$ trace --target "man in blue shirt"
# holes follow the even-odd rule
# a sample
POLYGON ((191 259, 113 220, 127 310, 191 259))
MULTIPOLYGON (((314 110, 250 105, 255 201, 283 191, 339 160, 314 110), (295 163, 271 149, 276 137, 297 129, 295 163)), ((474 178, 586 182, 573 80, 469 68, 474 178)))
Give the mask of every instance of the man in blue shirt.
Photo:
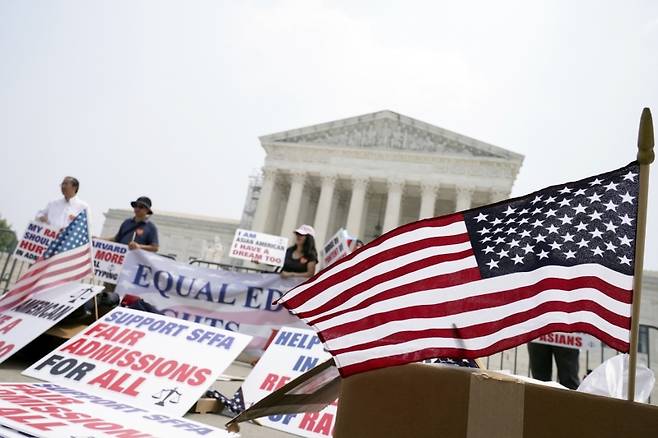
POLYGON ((150 198, 143 196, 132 202, 131 203, 135 216, 124 221, 120 227, 116 235, 108 240, 128 245, 129 249, 140 249, 153 252, 157 252, 159 248, 159 244, 157 226, 148 220, 153 213, 151 209, 152 204, 150 198))

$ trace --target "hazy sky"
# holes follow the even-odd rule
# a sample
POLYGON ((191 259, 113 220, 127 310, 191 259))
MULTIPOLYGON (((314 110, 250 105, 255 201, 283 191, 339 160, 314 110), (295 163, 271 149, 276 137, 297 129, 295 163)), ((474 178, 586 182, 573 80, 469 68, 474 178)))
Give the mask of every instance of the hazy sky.
MULTIPOLYGON (((0 213, 20 233, 38 209, 59 196, 59 183, 63 175, 76 175, 81 181, 80 197, 92 205, 93 232, 99 233, 108 208, 129 208, 129 201, 143 194, 153 198, 154 209, 239 219, 250 174, 263 164, 264 157, 257 136, 387 109, 526 155, 513 190, 514 195, 617 168, 635 159, 639 117, 643 106, 651 107, 658 122, 658 1, 651 1, 372 1, 115 1, 0 0, 0 213)), ((653 169, 645 267, 658 270, 658 172, 653 169)))

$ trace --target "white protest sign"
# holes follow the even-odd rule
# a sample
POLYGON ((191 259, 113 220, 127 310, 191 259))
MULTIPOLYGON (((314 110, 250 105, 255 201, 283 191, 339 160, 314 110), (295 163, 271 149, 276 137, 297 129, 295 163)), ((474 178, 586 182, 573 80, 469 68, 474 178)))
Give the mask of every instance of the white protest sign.
POLYGON ((32 435, 27 435, 23 433, 8 427, 4 425, 0 424, 0 437, 5 438, 26 438, 26 436, 30 436, 32 435))
POLYGON ((70 283, 41 292, 12 308, 0 313, 0 363, 2 362, 71 313, 102 290, 102 287, 79 283, 70 283))
MULTIPOLYGON (((329 353, 325 352, 321 342, 313 330, 300 329, 283 326, 245 381, 242 386, 244 400, 246 408, 263 398, 305 372, 324 362, 330 358, 329 353)), ((273 415, 257 419, 259 423, 265 426, 306 437, 331 437, 336 415, 336 402, 317 412, 311 412, 295 414, 273 415)))
POLYGON ((185 321, 161 315, 124 308, 115 308, 86 329, 28 368, 23 374, 36 378, 65 385, 79 390, 126 403, 138 407, 177 416, 183 415, 250 342, 250 336, 185 321))
POLYGON ((231 257, 250 261, 256 261, 263 264, 278 266, 283 266, 284 262, 288 239, 280 236, 271 235, 242 229, 237 229, 231 247, 229 254, 231 257))
POLYGON ((588 334, 580 333, 569 333, 556 332, 544 335, 532 341, 532 342, 569 348, 583 350, 592 350, 601 348, 601 341, 588 334))
POLYGON ((123 244, 108 241, 100 239, 92 239, 93 249, 94 277, 107 283, 116 284, 128 250, 128 246, 123 244))
POLYGON ((232 272, 218 269, 205 268, 177 262, 144 250, 130 250, 122 269, 116 289, 118 293, 136 295, 153 305, 165 315, 246 334, 253 337, 250 346, 245 350, 248 355, 261 357, 266 343, 273 330, 277 330, 282 326, 293 326, 307 328, 306 324, 282 306, 274 303, 289 290, 305 280, 301 278, 282 278, 279 274, 273 273, 232 272))
POLYGON ((228 438, 236 435, 192 420, 164 415, 55 384, 47 383, 0 383, 0 423, 6 426, 32 436, 51 438, 72 437, 107 437, 154 438, 159 437, 196 438, 200 436, 212 438, 228 438))
POLYGON ((48 227, 48 225, 42 222, 32 221, 28 225, 17 246, 13 254, 16 259, 33 263, 39 257, 43 255, 50 244, 57 236, 58 230, 48 227))
POLYGON ((328 267, 336 261, 351 253, 351 250, 348 243, 348 235, 346 230, 340 229, 337 233, 332 236, 324 245, 322 249, 322 257, 321 259, 323 267, 328 267))

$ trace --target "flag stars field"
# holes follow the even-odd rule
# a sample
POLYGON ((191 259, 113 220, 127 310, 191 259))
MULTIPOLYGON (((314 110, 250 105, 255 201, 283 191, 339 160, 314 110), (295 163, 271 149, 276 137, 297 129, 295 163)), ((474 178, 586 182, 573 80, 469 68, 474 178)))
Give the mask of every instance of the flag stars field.
MULTIPOLYGON (((530 213, 530 208, 520 207, 514 208, 510 205, 503 211, 495 214, 495 210, 487 213, 481 212, 474 218, 482 227, 479 232, 481 235, 488 234, 486 242, 491 241, 498 234, 506 234, 510 239, 498 238, 492 241, 496 244, 485 247, 482 254, 498 256, 498 260, 490 259, 495 262, 507 257, 516 265, 523 263, 519 253, 511 252, 515 247, 524 251, 523 256, 531 255, 534 260, 547 259, 549 254, 564 260, 576 259, 579 251, 589 250, 593 256, 603 256, 605 251, 615 253, 620 262, 628 267, 630 258, 624 251, 616 253, 621 244, 631 249, 631 242, 625 235, 621 237, 615 236, 620 226, 632 226, 633 218, 626 212, 622 215, 616 210, 624 203, 632 205, 635 198, 628 189, 620 193, 619 187, 625 181, 633 183, 637 174, 628 171, 618 182, 596 178, 583 187, 571 187, 567 184, 554 193, 571 196, 562 198, 550 194, 546 196, 538 195, 526 202, 530 205, 543 202, 544 208, 536 208, 530 213), (548 246, 540 246, 536 251, 528 244, 532 241, 537 244, 544 243, 548 246), (542 231, 546 232, 549 236, 556 235, 553 241, 547 243, 542 231), (604 246, 600 249, 596 242, 589 246, 593 239, 599 239, 604 246), (499 228, 489 228, 502 223, 506 224, 499 228), (588 218, 588 225, 584 222, 588 218), (539 250, 541 255, 536 254, 539 250)), ((497 263, 486 263, 490 270, 504 268, 497 263)))

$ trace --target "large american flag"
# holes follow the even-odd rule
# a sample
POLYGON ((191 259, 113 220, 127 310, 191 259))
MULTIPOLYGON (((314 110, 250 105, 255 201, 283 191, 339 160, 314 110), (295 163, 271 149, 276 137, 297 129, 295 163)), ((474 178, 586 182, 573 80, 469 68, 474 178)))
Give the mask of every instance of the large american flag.
POLYGON ((466 211, 407 224, 387 233, 288 292, 279 302, 314 328, 335 360, 343 376, 373 369, 436 357, 471 358, 484 357, 527 342, 553 331, 590 333, 617 350, 628 352, 634 266, 639 165, 632 163, 626 167, 594 177, 550 187, 529 195, 466 211))
POLYGON ((5 311, 24 301, 33 295, 44 290, 67 283, 77 281, 92 273, 92 252, 89 235, 87 212, 83 210, 67 227, 60 231, 57 237, 49 246, 42 257, 37 260, 19 279, 12 289, 0 298, 0 311, 5 311))

